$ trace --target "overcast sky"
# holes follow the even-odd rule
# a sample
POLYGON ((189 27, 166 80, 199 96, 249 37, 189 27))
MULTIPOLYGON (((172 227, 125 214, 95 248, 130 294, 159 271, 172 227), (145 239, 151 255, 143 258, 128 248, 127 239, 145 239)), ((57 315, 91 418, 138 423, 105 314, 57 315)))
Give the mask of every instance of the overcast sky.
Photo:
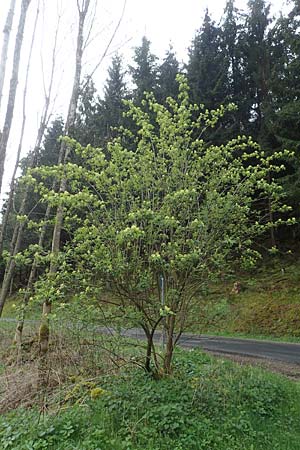
MULTIPOLYGON (((94 77, 97 89, 101 91, 107 75, 106 73, 112 53, 119 49, 128 62, 132 55, 134 46, 140 45, 142 36, 146 35, 152 43, 152 51, 161 59, 171 42, 180 61, 186 58, 187 50, 196 31, 201 25, 205 9, 208 8, 214 19, 219 22, 225 7, 226 0, 128 0, 121 25, 107 57, 97 71, 94 77)), ((33 147, 41 112, 44 102, 43 92, 42 59, 46 84, 49 77, 49 55, 52 50, 54 33, 56 28, 58 12, 61 16, 59 35, 60 42, 55 83, 57 98, 53 109, 55 114, 66 114, 74 70, 74 61, 76 38, 76 0, 39 0, 44 6, 41 11, 31 67, 28 90, 26 131, 23 148, 23 156, 33 147)), ((123 6, 123 0, 99 0, 91 35, 92 39, 85 56, 83 72, 89 74, 98 62, 120 17, 123 6)), ((16 155, 21 124, 22 94, 29 48, 35 13, 38 0, 31 0, 28 16, 20 69, 20 75, 14 119, 6 159, 3 192, 7 190, 16 155)), ((2 30, 10 2, 10 0, 0 0, 0 30, 2 30)), ((272 5, 273 12, 276 13, 286 6, 286 1, 273 0, 272 5)), ((2 128, 6 105, 6 97, 3 98, 0 114, 0 128, 2 128)), ((247 0, 236 0, 236 7, 246 10, 247 0)), ((13 44, 18 20, 18 13, 14 19, 14 33, 11 38, 11 44, 13 44)), ((5 90, 7 94, 9 86, 10 69, 6 76, 5 90)), ((16 0, 16 12, 19 12, 21 0, 16 0)), ((10 44, 9 63, 12 59, 13 45, 10 44)), ((0 36, 0 50, 2 47, 2 35, 0 36)), ((10 63, 7 68, 12 69, 10 63)))

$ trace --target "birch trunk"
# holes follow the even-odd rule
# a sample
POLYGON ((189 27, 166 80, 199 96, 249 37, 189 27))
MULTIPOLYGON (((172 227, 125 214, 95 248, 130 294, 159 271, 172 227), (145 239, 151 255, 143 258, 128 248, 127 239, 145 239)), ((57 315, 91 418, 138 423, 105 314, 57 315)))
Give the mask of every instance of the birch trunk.
POLYGON ((23 93, 22 122, 20 137, 16 159, 13 174, 11 180, 10 187, 9 196, 7 200, 7 206, 3 218, 0 230, 0 255, 2 254, 4 237, 13 201, 14 194, 15 190, 15 180, 18 167, 19 167, 21 151, 23 146, 23 141, 26 122, 26 110, 27 92, 29 75, 32 53, 34 44, 39 13, 39 5, 38 3, 35 19, 29 53, 26 70, 25 84, 23 93))
POLYGON ((8 49, 13 20, 14 13, 15 7, 15 0, 11 0, 11 1, 4 28, 3 31, 4 36, 1 54, 0 67, 0 111, 1 109, 1 105, 3 93, 3 89, 5 78, 8 49))
POLYGON ((4 165, 5 161, 7 146, 10 133, 14 110, 15 101, 17 89, 18 82, 19 68, 21 52, 23 41, 24 30, 28 8, 31 0, 22 0, 21 11, 18 28, 15 45, 13 62, 12 77, 11 75, 9 94, 7 107, 4 125, 0 143, 0 194, 1 192, 4 169, 4 165))
MULTIPOLYGON (((58 35, 60 23, 60 18, 59 16, 56 29, 52 54, 52 65, 49 83, 47 90, 45 93, 45 103, 36 141, 35 148, 29 167, 34 167, 35 156, 39 149, 50 118, 49 110, 52 93, 53 84, 56 65, 56 58, 58 35)), ((26 311, 36 276, 38 265, 37 260, 37 256, 35 256, 32 265, 23 299, 23 303, 15 331, 14 342, 17 345, 18 353, 17 359, 20 363, 22 355, 22 340, 26 311)), ((49 220, 51 212, 51 208, 48 204, 44 218, 44 223, 40 232, 38 244, 39 248, 43 248, 47 228, 47 224, 49 220)), ((24 200, 26 203, 29 193, 29 187, 27 187, 24 196, 24 200)), ((61 155, 59 153, 58 164, 62 162, 61 155)), ((56 183, 53 183, 52 189, 56 190, 56 183)), ((21 235, 23 230, 18 230, 21 235)), ((26 207, 24 203, 22 207, 26 207)))
MULTIPOLYGON (((59 26, 59 20, 58 22, 56 30, 52 55, 52 64, 50 78, 48 88, 45 94, 45 102, 43 112, 40 123, 34 148, 29 163, 30 168, 34 167, 37 154, 41 145, 44 134, 50 118, 49 110, 52 94, 53 85, 56 63, 57 41, 59 26)), ((8 289, 7 287, 14 274, 15 266, 13 260, 14 256, 19 252, 23 234, 24 226, 25 224, 16 223, 14 229, 12 240, 10 244, 10 257, 6 267, 3 284, 0 293, 0 318, 8 293, 8 289)), ((29 193, 29 188, 26 188, 18 214, 22 216, 26 214, 26 206, 29 193)), ((51 214, 49 210, 48 215, 51 214)))

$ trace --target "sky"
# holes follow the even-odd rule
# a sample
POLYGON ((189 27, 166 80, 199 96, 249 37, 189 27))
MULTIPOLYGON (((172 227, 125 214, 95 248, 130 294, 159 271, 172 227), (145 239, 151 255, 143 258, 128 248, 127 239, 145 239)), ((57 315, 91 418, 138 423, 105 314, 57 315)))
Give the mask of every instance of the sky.
MULTIPOLYGON (((26 125, 22 153, 23 157, 34 145, 41 113, 44 103, 43 84, 48 84, 51 67, 49 63, 53 45, 58 15, 60 19, 58 38, 59 43, 54 88, 55 102, 52 106, 53 114, 65 117, 71 90, 74 67, 76 36, 76 0, 30 0, 20 67, 19 82, 13 124, 7 151, 2 198, 8 188, 16 156, 21 125, 22 100, 26 68, 36 8, 39 1, 41 6, 29 77, 28 93, 26 105, 26 125)), ((176 52, 179 61, 186 59, 187 52, 196 30, 200 28, 206 7, 217 22, 221 19, 227 0, 127 0, 123 19, 107 55, 95 73, 94 80, 100 94, 107 77, 107 70, 111 58, 116 51, 124 55, 126 63, 130 61, 134 47, 139 45, 144 34, 150 39, 152 52, 162 59, 170 43, 176 52)), ((84 59, 83 74, 90 74, 99 62, 118 22, 123 8, 124 0, 98 0, 90 36, 90 40, 84 59)), ((14 42, 21 0, 16 0, 16 12, 12 34, 4 92, 8 93, 14 42)), ((10 0, 0 0, 0 30, 3 30, 10 0)), ((272 11, 276 13, 286 6, 286 0, 272 0, 272 11)), ((3 97, 0 113, 0 129, 2 128, 5 114, 7 95, 3 97)), ((236 7, 246 10, 247 0, 236 0, 236 7)), ((0 40, 0 50, 2 47, 2 34, 0 40)), ((88 22, 92 22, 91 16, 88 22)))

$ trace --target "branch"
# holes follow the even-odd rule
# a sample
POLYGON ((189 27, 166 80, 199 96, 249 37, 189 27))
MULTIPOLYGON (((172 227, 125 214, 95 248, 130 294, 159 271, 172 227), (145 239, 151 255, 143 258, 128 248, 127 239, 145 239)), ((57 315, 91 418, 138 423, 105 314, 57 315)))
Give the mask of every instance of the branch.
POLYGON ((109 49, 111 45, 122 22, 125 12, 127 1, 128 0, 124 0, 123 7, 121 14, 121 15, 117 24, 106 47, 104 52, 98 63, 96 65, 88 77, 87 76, 86 82, 84 87, 86 87, 88 83, 107 55, 109 49))

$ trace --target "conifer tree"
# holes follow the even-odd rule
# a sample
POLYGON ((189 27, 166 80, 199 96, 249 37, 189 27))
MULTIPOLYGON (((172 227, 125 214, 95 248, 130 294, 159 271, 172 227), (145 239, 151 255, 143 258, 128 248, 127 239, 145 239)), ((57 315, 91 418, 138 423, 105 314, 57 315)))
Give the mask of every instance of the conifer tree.
POLYGON ((95 85, 91 77, 86 77, 80 87, 75 124, 70 131, 72 135, 76 139, 83 145, 87 145, 89 143, 96 146, 99 145, 101 133, 100 126, 100 121, 99 100, 96 91, 95 85))
POLYGON ((228 95, 227 86, 228 62, 222 44, 222 35, 221 30, 210 17, 207 9, 202 26, 195 36, 189 51, 189 58, 187 68, 187 73, 193 101, 199 104, 204 104, 206 108, 212 109, 217 107, 224 102, 228 95))
POLYGON ((159 101, 163 103, 167 97, 177 97, 178 93, 178 84, 176 80, 176 77, 179 72, 179 64, 172 46, 170 46, 166 53, 163 61, 158 70, 158 83, 157 96, 159 101))
POLYGON ((245 61, 245 81, 248 94, 248 98, 250 122, 249 130, 253 137, 259 140, 260 144, 264 146, 269 146, 268 113, 269 115, 271 98, 270 93, 270 49, 268 35, 269 27, 272 21, 270 17, 270 5, 264 0, 248 0, 248 14, 245 31, 243 37, 243 57, 245 61))
MULTIPOLYGON (((281 15, 276 22, 270 34, 270 39, 272 44, 270 53, 271 65, 271 85, 273 105, 271 111, 271 120, 274 139, 274 145, 279 149, 288 149, 295 152, 295 157, 285 163, 287 167, 286 175, 282 181, 287 195, 289 204, 293 206, 293 213, 298 219, 300 216, 300 206, 299 204, 300 192, 300 80, 299 76, 300 70, 300 62, 299 58, 300 50, 300 8, 299 1, 294 0, 290 14, 285 17, 281 15)), ((293 228, 293 234, 297 229, 299 232, 299 226, 293 228)))
POLYGON ((102 115, 101 126, 105 140, 109 139, 114 136, 113 128, 118 127, 123 123, 124 117, 123 119, 124 106, 123 101, 127 96, 127 92, 125 80, 125 73, 123 69, 123 64, 122 57, 118 54, 113 57, 110 68, 108 70, 108 76, 104 90, 104 98, 101 104, 101 111, 102 115))
POLYGON ((143 97, 145 92, 155 92, 157 87, 157 66, 156 62, 157 58, 150 50, 151 42, 144 36, 142 39, 142 43, 140 47, 136 47, 135 50, 133 60, 135 64, 129 67, 130 72, 135 86, 133 93, 135 101, 139 104, 143 97))
POLYGON ((241 38, 244 22, 242 14, 235 6, 235 0, 228 0, 225 8, 221 27, 222 31, 222 37, 223 47, 227 60, 228 68, 226 84, 227 90, 227 101, 233 102, 237 106, 237 110, 231 115, 230 132, 229 137, 239 134, 247 134, 248 126, 250 121, 248 93, 245 77, 245 61, 242 56, 242 47, 241 38))

